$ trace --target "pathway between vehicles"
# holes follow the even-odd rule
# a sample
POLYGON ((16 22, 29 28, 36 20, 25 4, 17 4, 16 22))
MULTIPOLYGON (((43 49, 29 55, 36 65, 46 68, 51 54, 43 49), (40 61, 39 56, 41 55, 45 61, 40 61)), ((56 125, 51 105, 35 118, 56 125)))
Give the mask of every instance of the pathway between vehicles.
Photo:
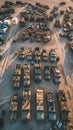
POLYGON ((72 81, 71 68, 70 70, 70 65, 68 61, 68 58, 66 54, 66 50, 64 48, 64 44, 63 46, 59 39, 59 33, 61 32, 56 32, 55 31, 54 36, 56 40, 57 45, 59 50, 58 50, 60 54, 61 60, 61 61, 66 78, 68 75, 71 79, 72 81))

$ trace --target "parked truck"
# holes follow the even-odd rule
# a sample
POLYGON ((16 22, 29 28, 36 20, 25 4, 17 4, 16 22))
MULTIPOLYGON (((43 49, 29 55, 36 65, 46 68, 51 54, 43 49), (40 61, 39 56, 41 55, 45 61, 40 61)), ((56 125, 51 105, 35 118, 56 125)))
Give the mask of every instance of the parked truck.
POLYGON ((14 88, 19 88, 20 87, 21 75, 21 65, 20 64, 16 64, 16 66, 14 70, 13 82, 14 88))
POLYGON ((24 60, 26 56, 27 52, 27 50, 23 47, 21 47, 19 51, 19 53, 18 57, 20 60, 24 60))
POLYGON ((22 91, 21 98, 22 102, 21 100, 22 104, 21 102, 22 106, 21 104, 21 119, 22 121, 26 120, 30 120, 31 116, 31 111, 30 113, 31 109, 31 90, 29 89, 25 89, 22 91))
POLYGON ((30 65, 28 64, 24 64, 23 67, 23 86, 25 87, 29 87, 30 85, 30 65))
POLYGON ((36 92, 36 119, 39 120, 44 120, 45 119, 44 110, 44 94, 42 89, 37 89, 36 92))
POLYGON ((35 63, 34 66, 34 71, 35 81, 41 81, 42 79, 42 73, 41 64, 39 63, 35 63))
POLYGON ((59 90, 58 93, 58 98, 59 104, 60 116, 62 121, 66 121, 66 123, 69 119, 68 120, 69 110, 67 104, 66 95, 65 97, 65 92, 63 90, 59 90))
POLYGON ((12 121, 16 121, 18 118, 18 110, 19 98, 19 94, 18 93, 14 93, 16 94, 12 95, 10 105, 10 120, 12 121))
POLYGON ((56 109, 55 104, 54 93, 51 91, 50 90, 47 94, 47 98, 48 110, 48 119, 52 121, 56 120, 56 109))
POLYGON ((53 66, 52 71, 54 78, 54 83, 56 84, 60 84, 61 82, 61 73, 57 66, 53 66))
POLYGON ((36 47, 34 51, 34 58, 35 62, 40 62, 41 58, 41 54, 40 49, 39 47, 36 47))

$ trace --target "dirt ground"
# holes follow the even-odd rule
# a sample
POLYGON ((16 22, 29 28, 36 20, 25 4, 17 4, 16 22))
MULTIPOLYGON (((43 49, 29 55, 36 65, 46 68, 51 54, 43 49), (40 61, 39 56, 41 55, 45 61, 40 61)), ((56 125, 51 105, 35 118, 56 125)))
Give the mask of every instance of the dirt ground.
MULTIPOLYGON (((18 37, 19 36, 21 32, 21 31, 17 24, 16 26, 11 28, 9 32, 8 36, 6 40, 6 44, 2 47, 5 51, 4 58, 2 62, 1 60, 0 67, 1 76, 0 79, 0 110, 4 108, 7 112, 4 120, 5 120, 5 126, 3 130, 21 130, 19 129, 26 130, 32 129, 39 130, 45 130, 43 129, 49 130, 49 129, 52 125, 47 118, 47 116, 46 116, 46 120, 43 122, 37 122, 35 118, 35 96, 35 92, 37 88, 41 88, 44 90, 44 94, 46 95, 46 94, 48 90, 53 90, 55 94, 59 89, 63 89, 65 91, 67 99, 69 109, 71 112, 71 117, 70 117, 73 124, 73 121, 73 82, 73 52, 69 49, 71 48, 66 47, 66 40, 59 37, 60 30, 54 29, 53 28, 52 40, 48 43, 44 45, 41 43, 35 43, 37 42, 30 43, 29 40, 25 42, 17 42, 12 44, 12 41, 14 37, 18 37), (30 88, 32 92, 32 98, 33 96, 31 111, 32 115, 31 120, 27 123, 22 123, 20 119, 20 115, 17 122, 12 122, 9 120, 10 116, 9 107, 10 107, 10 103, 9 103, 11 95, 14 93, 23 91, 22 90, 23 88, 21 85, 19 90, 14 90, 13 87, 13 80, 12 82, 13 74, 13 70, 16 64, 19 63, 23 64, 28 63, 26 60, 22 61, 18 60, 18 58, 15 54, 16 51, 23 46, 26 48, 33 48, 33 49, 38 46, 42 49, 44 48, 49 52, 51 48, 56 48, 57 55, 60 57, 60 60, 58 64, 59 68, 61 72, 61 83, 59 86, 55 85, 53 81, 51 81, 49 82, 44 80, 44 77, 42 80, 40 84, 36 84, 33 78, 34 78, 33 70, 33 66, 31 66, 31 71, 32 75, 31 84, 30 88), (71 98, 71 99, 69 98, 68 91, 69 91, 71 98)), ((35 4, 35 2, 40 2, 44 4, 48 4, 50 8, 50 10, 54 7, 52 6, 58 5, 62 0, 44 0, 30 0, 30 1, 30 3, 35 4)), ((69 0, 63 0, 65 1, 66 1, 66 5, 59 8, 65 9, 69 6, 73 5, 73 2, 69 0)), ((16 11, 14 15, 12 16, 17 16, 20 11, 24 9, 22 8, 16 8, 16 11)), ((49 62, 42 62, 42 71, 44 66, 49 65, 49 62)), ((0 5, 3 4, 4 0, 0 0, 0 5)), ((59 114, 57 111, 57 119, 59 119, 59 114)), ((45 116, 46 114, 47 115, 46 111, 46 107, 45 108, 45 116)), ((46 101, 46 98, 44 95, 44 97, 46 101)), ((17 0, 13 0, 14 2, 17 0)), ((25 2, 27 1, 25 0, 23 1, 25 2)), ((45 101, 45 107, 46 105, 46 103, 45 101)), ((28 3, 29 1, 29 0, 27 0, 28 3)), ((61 20, 63 19, 61 18, 60 18, 61 20)))

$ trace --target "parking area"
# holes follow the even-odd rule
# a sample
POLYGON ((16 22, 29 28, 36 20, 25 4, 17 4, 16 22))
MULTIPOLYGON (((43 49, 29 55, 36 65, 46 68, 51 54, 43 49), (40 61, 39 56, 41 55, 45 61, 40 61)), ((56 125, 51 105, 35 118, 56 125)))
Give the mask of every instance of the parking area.
MULTIPOLYGON (((14 69, 16 65, 17 64, 21 64, 23 65, 27 63, 30 64, 31 77, 31 81, 30 88, 32 92, 31 109, 31 120, 26 123, 24 121, 23 125, 21 121, 21 117, 19 114, 18 121, 14 123, 14 122, 9 121, 10 117, 9 108, 10 110, 10 106, 9 104, 11 103, 8 103, 8 107, 7 112, 8 116, 6 116, 8 121, 5 124, 5 129, 9 129, 9 125, 11 129, 11 124, 14 130, 16 125, 16 129, 17 127, 18 129, 22 127, 23 130, 25 128, 30 129, 30 128, 33 129, 33 128, 36 129, 38 128, 40 130, 41 128, 41 130, 45 128, 46 129, 50 128, 52 125, 52 124, 47 118, 47 116, 46 95, 48 91, 53 91, 55 95, 56 96, 56 93, 60 86, 66 85, 66 81, 64 71, 63 73, 63 68, 59 60, 58 67, 61 73, 61 83, 58 87, 58 85, 55 85, 54 80, 52 79, 48 81, 47 82, 44 78, 44 67, 46 66, 50 66, 51 68, 51 64, 49 60, 47 61, 42 61, 41 59, 42 74, 42 78, 41 82, 36 82, 34 78, 34 65, 31 65, 31 62, 27 61, 26 57, 24 60, 20 60, 17 53, 17 56, 15 53, 18 52, 18 50, 22 47, 27 48, 32 48, 34 50, 35 47, 37 47, 36 43, 29 43, 29 41, 25 41, 27 42, 20 42, 22 43, 18 42, 20 43, 17 42, 12 44, 11 47, 9 58, 10 59, 7 63, 7 66, 4 74, 2 78, 3 79, 1 85, 0 92, 1 92, 0 96, 1 98, 4 97, 2 98, 6 97, 5 98, 4 100, 9 102, 10 100, 11 95, 17 92, 20 93, 21 93, 24 87, 23 88, 22 84, 18 90, 14 89, 13 83, 13 79, 14 69), (42 127, 41 125, 40 127, 40 123, 36 120, 35 113, 36 113, 35 108, 36 107, 35 98, 36 89, 39 89, 37 88, 45 90, 44 91, 44 95, 45 105, 44 103, 45 109, 45 115, 46 117, 44 123, 41 122, 42 127), (6 99, 7 97, 7 101, 6 99), (15 123, 15 126, 14 125, 15 123)), ((53 42, 54 46, 54 47, 53 47, 51 43, 52 43, 52 41, 46 45, 43 48, 41 43, 39 43, 39 46, 41 50, 43 49, 46 49, 48 53, 48 60, 49 58, 49 53, 52 47, 53 48, 55 48, 56 43, 54 42, 56 41, 53 42), (49 44, 49 49, 48 47, 49 44)), ((57 105, 56 109, 57 111, 56 115, 57 113, 57 119, 59 119, 59 115, 57 101, 57 96, 56 98, 55 96, 56 107, 57 105)), ((58 49, 56 46, 56 50, 56 51, 58 55, 58 51, 57 49, 58 49)), ((52 73, 51 76, 53 76, 52 73)))
MULTIPOLYGON (((57 94, 58 90, 62 90, 66 93, 67 101, 70 106, 70 108, 68 107, 71 112, 72 115, 73 113, 72 109, 73 107, 71 104, 73 100, 72 92, 73 88, 72 86, 73 78, 73 53, 70 47, 67 45, 68 41, 67 39, 64 39, 64 37, 60 37, 60 33, 62 32, 63 26, 62 28, 58 28, 54 27, 55 22, 60 22, 55 20, 59 20, 59 18, 62 26, 63 16, 58 15, 52 22, 48 22, 48 23, 44 25, 40 22, 41 23, 38 27, 37 23, 39 22, 36 22, 34 27, 34 22, 31 22, 26 21, 26 26, 22 27, 18 25, 11 27, 7 33, 6 38, 6 43, 2 46, 0 46, 4 51, 3 58, 0 62, 1 69, 0 70, 0 76, 1 74, 0 81, 0 111, 5 110, 6 112, 4 118, 4 126, 3 130, 7 130, 11 129, 14 130, 18 129, 18 130, 22 129, 26 130, 24 129, 30 130, 28 129, 34 130, 32 129, 39 130, 48 130, 55 125, 58 120, 60 120, 60 116, 59 109, 57 94), (31 91, 31 118, 30 120, 26 122, 27 121, 22 122, 21 119, 21 110, 18 111, 19 115, 17 121, 11 121, 10 118, 10 101, 11 97, 14 93, 18 93, 21 95, 22 92, 24 88, 29 88, 31 91), (23 67, 26 63, 30 65, 30 83, 29 87, 24 87, 22 79, 19 89, 15 89, 14 87, 14 83, 13 79, 14 75, 14 70, 17 64, 21 64, 23 67), (37 121, 36 118, 36 98, 35 94, 37 89, 42 89, 44 93, 44 106, 45 120, 43 121, 37 121), (57 117, 56 121, 49 121, 48 118, 47 99, 46 99, 48 91, 53 91, 55 97, 56 113, 57 117), (36 81, 37 75, 34 70, 35 70, 35 64, 40 62, 41 66, 42 75, 41 77, 41 81, 39 82, 36 81), (48 36, 48 32, 47 30, 47 35, 43 36, 43 34, 41 34, 41 30, 37 28, 39 28, 43 26, 43 28, 48 28, 47 24, 50 25, 50 32, 48 36), (45 70, 45 69, 47 65, 50 69, 50 79, 46 81, 45 70), (60 76, 57 81, 56 80, 54 76, 54 73, 57 68, 60 72, 60 76), (27 51, 29 50, 33 50, 28 52, 31 52, 32 52, 33 59, 31 60, 27 60, 31 58, 29 53, 28 58, 27 57, 27 51), (56 55, 57 57, 55 62, 52 62, 52 51, 57 54, 53 54, 54 56, 56 55), (30 33, 29 37, 33 38, 31 40, 26 34, 25 36, 25 32, 30 33), (71 100, 69 99, 68 95, 67 90, 70 92, 71 100), (30 28, 31 32, 27 31, 26 27, 30 28), (47 60, 45 60, 46 58, 42 55, 47 54, 47 60), (24 49, 25 51, 26 49, 26 54, 24 54, 24 49), (46 38, 48 42, 43 42, 45 41, 46 38), (31 28, 30 24, 30 22, 32 26, 31 28), (40 56, 38 57, 38 52, 40 56), (48 38, 51 36, 51 39, 48 38), (39 50, 39 52, 37 51, 35 50, 39 50), (46 49, 46 54, 45 52, 46 49), (41 56, 40 60, 39 59, 41 56), (58 57, 58 62, 57 60, 58 57), (54 70, 53 68, 54 65, 54 70)), ((63 6, 59 4, 60 2, 56 0, 54 1, 45 1, 45 4, 48 4, 50 8, 47 12, 48 16, 52 10, 54 6, 58 6, 58 12, 59 14, 60 10, 64 10, 69 7, 69 4, 71 7, 72 1, 68 2, 66 0, 66 5, 63 6)), ((24 7, 15 7, 16 12, 13 15, 13 17, 17 15, 22 11, 25 10, 24 7)), ((42 2, 38 0, 38 2, 44 4, 43 0, 42 2)), ((34 0, 29 2, 35 4, 34 0)), ((72 34, 71 32, 70 38, 72 38, 72 34)), ((58 130, 62 128, 57 127, 58 130)), ((44 29, 43 32, 44 34, 44 29)))

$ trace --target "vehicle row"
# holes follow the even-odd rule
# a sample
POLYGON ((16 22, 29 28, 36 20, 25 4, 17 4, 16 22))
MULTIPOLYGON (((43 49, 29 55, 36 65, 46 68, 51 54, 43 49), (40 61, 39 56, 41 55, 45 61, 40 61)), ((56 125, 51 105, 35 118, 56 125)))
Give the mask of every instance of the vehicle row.
MULTIPOLYGON (((30 120, 31 118, 31 113, 32 103, 33 103, 31 99, 31 90, 29 89, 23 89, 23 90, 20 94, 16 93, 13 95, 12 95, 10 103, 10 120, 13 121, 17 120, 19 115, 18 113, 19 113, 20 110, 21 117, 21 121, 23 121, 30 120)), ((45 106, 44 101, 44 93, 43 89, 37 89, 36 92, 35 96, 36 104, 35 102, 36 107, 35 114, 36 112, 35 117, 38 121, 45 120, 45 113, 44 104, 45 106)), ((48 113, 47 111, 48 117, 47 115, 48 120, 52 121, 56 120, 56 111, 54 99, 54 93, 51 91, 49 91, 46 96, 47 98, 46 103, 47 101, 47 107, 48 113)))
POLYGON ((21 47, 19 51, 18 52, 18 56, 19 60, 23 60, 26 59, 27 61, 31 61, 40 62, 41 60, 45 62, 49 61, 48 60, 52 63, 57 63, 59 61, 59 57, 58 57, 55 49, 51 49, 49 53, 48 52, 46 49, 42 49, 42 50, 38 47, 37 46, 34 50, 31 48, 27 48, 21 47))
POLYGON ((71 43, 73 40, 73 33, 72 35, 73 27, 73 19, 72 18, 73 8, 71 6, 67 8, 64 15, 62 23, 62 28, 63 32, 60 33, 61 38, 62 37, 66 37, 71 43))
POLYGON ((36 21, 34 22, 38 21, 36 22, 46 21, 48 17, 48 15, 46 13, 49 8, 47 5, 46 4, 44 9, 44 5, 43 7, 41 7, 36 4, 35 5, 29 4, 31 5, 27 5, 25 9, 26 10, 20 13, 20 17, 24 17, 25 21, 29 21, 33 22, 36 21), (46 5, 47 7, 47 8, 46 10, 46 5))
POLYGON ((16 93, 11 97, 10 106, 10 120, 12 121, 16 121, 18 119, 19 115, 19 112, 21 116, 20 117, 23 122, 31 120, 32 116, 31 111, 33 108, 33 107, 35 108, 35 112, 34 113, 36 114, 34 114, 37 121, 42 121, 46 119, 46 118, 50 121, 54 121, 56 122, 56 126, 59 128, 63 128, 63 125, 66 126, 69 120, 68 116, 69 114, 68 104, 67 106, 66 98, 65 94, 63 90, 58 90, 57 94, 57 98, 56 95, 53 91, 47 91, 46 94, 46 98, 44 98, 44 90, 42 89, 36 89, 35 98, 34 96, 35 100, 35 104, 33 101, 32 94, 30 89, 23 89, 23 90, 20 94, 16 93), (57 108, 58 108, 60 112, 60 117, 58 121, 57 119, 57 115, 59 114, 57 110, 57 108), (57 100, 58 102, 57 107, 56 104, 57 100), (47 117, 45 114, 46 111, 47 117), (46 104, 45 103, 46 100, 46 104), (46 109, 45 108, 46 105, 46 109))
POLYGON ((16 64, 16 66, 14 70, 13 79, 13 84, 14 88, 21 88, 19 87, 23 84, 24 87, 29 87, 30 85, 30 65, 28 64, 20 65, 22 64, 16 64))
MULTIPOLYGON (((52 81, 53 80, 55 84, 58 84, 58 86, 61 82, 61 73, 57 66, 50 66, 52 67, 48 66, 44 66, 43 70, 42 71, 42 67, 41 63, 35 63, 33 67, 33 71, 32 69, 34 76, 35 83, 36 82, 40 82, 41 80, 42 82, 43 76, 45 80, 48 81, 52 81)), ((16 66, 14 70, 13 79, 13 84, 14 88, 20 88, 20 86, 27 87, 29 87, 31 84, 31 76, 32 78, 31 72, 32 74, 30 64, 26 64, 20 65, 22 64, 16 64, 16 66)))
POLYGON ((36 4, 34 6, 30 4, 27 6, 26 5, 25 11, 21 12, 20 13, 20 27, 26 27, 25 31, 23 33, 20 39, 23 41, 28 40, 29 38, 30 42, 37 42, 48 43, 51 39, 52 36, 51 33, 48 21, 48 18, 47 11, 49 8, 46 4, 44 8, 44 4, 43 6, 40 6, 36 4), (28 21, 32 24, 27 24, 27 22, 28 21), (25 26, 27 25, 28 27, 25 26), (44 31, 45 33, 42 32, 44 31))
POLYGON ((43 74, 42 69, 41 63, 35 63, 34 66, 34 77, 36 82, 37 80, 37 82, 42 80, 43 76, 44 73, 44 78, 46 81, 54 80, 55 85, 56 84, 60 84, 61 82, 61 75, 60 71, 57 66, 49 67, 50 66, 45 66, 44 68, 44 72, 43 74))
MULTIPOLYGON (((20 40, 23 41, 30 40, 30 42, 36 42, 47 43, 51 40, 52 36, 52 34, 48 23, 42 22, 38 23, 40 24, 33 23, 28 25, 26 25, 26 22, 25 25, 23 22, 22 25, 23 23, 25 26, 24 32, 23 30, 21 37, 20 35, 20 40)), ((20 23, 21 25, 21 21, 20 23)))
POLYGON ((14 12, 15 14, 14 3, 10 1, 5 1, 3 5, 1 5, 0 12, 0 18, 2 21, 8 18, 11 19, 12 17, 11 16, 14 12))

